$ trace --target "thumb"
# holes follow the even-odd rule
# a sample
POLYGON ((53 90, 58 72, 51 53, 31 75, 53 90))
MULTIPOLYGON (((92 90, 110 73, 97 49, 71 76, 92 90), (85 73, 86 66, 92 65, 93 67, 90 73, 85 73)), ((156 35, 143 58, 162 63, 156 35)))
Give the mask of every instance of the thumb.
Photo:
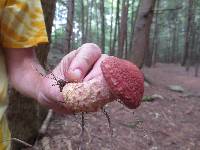
POLYGON ((79 50, 77 54, 72 61, 69 67, 67 76, 69 80, 74 81, 80 81, 86 76, 93 66, 98 59, 100 58, 101 54, 101 49, 95 44, 91 43, 87 43, 83 45, 79 48, 79 50))

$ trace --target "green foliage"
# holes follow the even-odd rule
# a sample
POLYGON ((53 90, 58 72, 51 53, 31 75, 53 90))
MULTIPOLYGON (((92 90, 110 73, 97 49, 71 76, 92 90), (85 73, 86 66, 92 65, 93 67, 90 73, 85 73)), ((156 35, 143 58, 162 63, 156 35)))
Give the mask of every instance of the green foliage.
POLYGON ((155 100, 155 99, 151 97, 153 96, 144 96, 142 100, 144 102, 151 102, 155 100))
MULTIPOLYGON (((86 25, 87 21, 87 15, 92 15, 91 28, 91 29, 88 34, 88 35, 92 35, 92 37, 88 37, 88 42, 93 42, 100 45, 100 39, 99 39, 101 35, 100 30, 100 21, 101 23, 99 5, 100 0, 88 0, 86 1, 84 0, 84 14, 85 18, 84 19, 86 25), (91 9, 91 2, 93 6, 91 9)), ((65 34, 65 29, 64 24, 66 24, 67 20, 67 6, 65 5, 67 1, 63 0, 58 0, 57 2, 57 6, 54 23, 54 29, 57 25, 59 27, 53 30, 52 35, 52 39, 54 44, 57 40, 64 38, 65 34)), ((114 31, 115 25, 116 12, 117 4, 117 0, 113 0, 113 14, 111 14, 112 12, 112 0, 105 0, 105 7, 104 5, 105 11, 105 52, 109 54, 110 40, 111 21, 112 15, 113 17, 113 22, 112 27, 114 31)), ((81 44, 81 35, 82 37, 81 30, 81 17, 82 13, 81 8, 81 0, 77 0, 77 2, 75 2, 74 25, 74 29, 75 38, 78 39, 74 42, 73 42, 76 47, 80 46, 81 44)), ((129 7, 128 26, 128 39, 130 38, 131 30, 131 19, 132 11, 129 7)), ((135 11, 133 12, 135 15, 139 1, 140 0, 130 0, 129 1, 131 7, 133 1, 135 1, 133 9, 135 11)), ((121 4, 120 6, 120 11, 121 9, 121 4)), ((119 14, 121 15, 121 11, 119 14)), ((117 42, 116 45, 117 47, 117 42)))
POLYGON ((57 40, 58 40, 65 37, 65 28, 64 27, 60 27, 56 29, 52 32, 51 39, 54 44, 57 40))

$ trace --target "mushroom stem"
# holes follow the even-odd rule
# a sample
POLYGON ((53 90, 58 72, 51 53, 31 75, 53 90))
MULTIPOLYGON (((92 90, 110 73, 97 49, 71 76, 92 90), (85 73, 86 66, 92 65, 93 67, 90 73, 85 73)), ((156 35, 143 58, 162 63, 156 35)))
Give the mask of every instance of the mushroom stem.
POLYGON ((94 112, 98 110, 104 106, 106 104, 112 101, 114 101, 114 98, 109 90, 108 86, 103 76, 102 75, 98 77, 88 81, 80 83, 68 83, 63 89, 63 93, 65 104, 69 107, 75 112, 94 112))

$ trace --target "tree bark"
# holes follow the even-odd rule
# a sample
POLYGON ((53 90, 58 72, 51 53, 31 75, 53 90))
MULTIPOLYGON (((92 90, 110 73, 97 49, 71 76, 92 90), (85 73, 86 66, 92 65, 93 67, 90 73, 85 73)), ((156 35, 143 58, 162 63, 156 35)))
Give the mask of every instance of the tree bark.
POLYGON ((44 44, 37 47, 36 51, 38 59, 41 65, 46 69, 47 63, 46 65, 47 61, 47 58, 50 47, 51 39, 51 35, 52 31, 53 21, 55 13, 56 5, 56 1, 41 0, 42 8, 43 8, 44 18, 46 26, 47 35, 49 40, 49 43, 48 44, 44 44))
POLYGON ((71 38, 73 31, 73 27, 74 11, 74 0, 68 0, 67 3, 68 3, 67 8, 68 6, 67 19, 66 34, 66 39, 65 48, 64 52, 65 50, 65 54, 69 53, 71 49, 71 42, 72 38, 71 38))
POLYGON ((105 22, 104 11, 105 13, 104 8, 104 0, 100 0, 100 9, 101 23, 101 43, 102 53, 106 52, 105 51, 105 22))
POLYGON ((195 65, 195 77, 198 77, 199 69, 200 63, 198 61, 195 65))
MULTIPOLYGON (((199 72, 200 58, 199 60, 200 54, 200 45, 196 51, 195 62, 195 77, 198 77, 199 72)), ((199 36, 198 35, 198 37, 199 37, 199 36)), ((199 40, 198 39, 198 41, 199 41, 199 40)))
POLYGON ((172 34, 173 32, 172 43, 172 57, 171 61, 172 63, 176 63, 177 61, 178 46, 178 19, 177 15, 178 13, 179 12, 175 11, 171 14, 173 14, 173 19, 172 21, 173 25, 172 34))
POLYGON ((111 51, 112 45, 112 39, 113 25, 113 10, 114 4, 114 0, 112 0, 112 4, 111 13, 111 21, 110 34, 110 40, 109 47, 109 51, 111 51))
MULTIPOLYGON (((200 36, 197 32, 195 43, 195 52, 194 59, 195 63, 194 61, 195 65, 195 77, 198 77, 200 62, 200 58, 199 60, 200 56, 200 45, 199 44, 200 40, 200 36)), ((198 25, 196 29, 198 32, 200 29, 200 25, 198 25)), ((199 22, 199 19, 198 20, 199 22)))
POLYGON ((187 24, 185 36, 185 43, 184 50, 183 59, 181 64, 182 66, 186 65, 186 62, 188 58, 189 52, 189 41, 190 37, 191 23, 192 14, 193 0, 188 0, 188 13, 187 24))
MULTIPOLYGON (((45 117, 47 113, 47 109, 46 109, 42 107, 34 100, 30 98, 23 96, 13 89, 11 89, 9 95, 10 102, 9 105, 8 112, 7 110, 7 115, 12 136, 21 140, 28 142, 28 143, 33 144, 35 139, 36 138, 41 125, 43 120, 45 117)), ((50 37, 51 33, 51 28, 53 24, 53 21, 55 9, 55 1, 43 0, 42 0, 42 4, 45 18, 47 33, 48 33, 49 41, 51 41, 50 37)), ((47 57, 50 45, 48 43, 47 45, 43 45, 38 47, 37 50, 37 55, 39 60, 43 67, 46 67, 47 57)), ((17 150, 22 148, 22 145, 14 142, 12 144, 12 148, 13 150, 17 150)))
MULTIPOLYGON (((158 50, 160 41, 159 34, 160 30, 160 26, 159 26, 157 21, 156 20, 155 33, 155 40, 153 44, 154 44, 153 47, 153 51, 151 61, 151 65, 150 63, 151 67, 153 65, 154 67, 157 61, 157 59, 159 55, 158 54, 158 50)), ((158 8, 159 6, 159 4, 160 0, 158 0, 157 2, 158 4, 158 8)), ((158 16, 156 17, 157 19, 158 21, 158 16)))
POLYGON ((123 0, 122 6, 121 19, 119 34, 118 43, 118 57, 123 58, 124 46, 127 35, 127 24, 128 14, 129 0, 123 0))
MULTIPOLYGON (((145 64, 147 67, 151 67, 152 65, 152 59, 155 63, 156 59, 155 61, 157 53, 157 52, 159 41, 159 36, 158 38, 159 32, 158 17, 159 17, 158 15, 160 14, 156 13, 155 16, 155 25, 154 32, 153 43, 152 48, 148 48, 146 52, 146 59, 145 64)), ((156 9, 159 10, 160 0, 157 0, 156 3, 156 9)))
POLYGON ((127 54, 128 56, 127 57, 129 60, 130 56, 131 55, 129 55, 132 49, 132 41, 134 33, 134 28, 136 19, 137 13, 139 9, 140 3, 142 1, 139 0, 139 2, 136 12, 134 10, 134 5, 136 0, 132 0, 132 4, 131 11, 132 9, 131 18, 131 31, 129 43, 129 49, 127 53, 129 54, 127 54))
POLYGON ((86 15, 86 19, 85 23, 86 21, 85 28, 85 42, 88 42, 88 34, 89 20, 89 9, 90 5, 89 7, 89 2, 90 1, 86 0, 87 4, 86 2, 86 7, 85 11, 86 15))
MULTIPOLYGON (((198 46, 197 50, 196 48, 196 52, 195 55, 196 53, 195 58, 195 77, 198 77, 199 70, 200 62, 199 58, 200 56, 200 46, 198 46)), ((199 34, 197 37, 199 38, 199 34)), ((200 40, 196 40, 199 41, 200 41, 200 40)))
POLYGON ((91 3, 91 4, 88 11, 89 11, 89 31, 88 29, 89 33, 88 35, 90 36, 88 38, 89 42, 93 41, 92 38, 93 37, 92 32, 92 25, 93 13, 93 9, 94 1, 92 0, 91 3))
POLYGON ((117 30, 119 26, 119 12, 120 0, 117 0, 117 4, 116 17, 115 24, 114 35, 112 47, 110 51, 110 55, 115 55, 115 47, 117 39, 117 30))
POLYGON ((142 0, 141 3, 136 21, 135 27, 134 30, 134 35, 132 44, 132 55, 131 60, 140 68, 142 68, 144 61, 145 52, 149 47, 149 39, 150 29, 152 21, 153 15, 153 11, 155 4, 155 0, 142 0))
POLYGON ((191 15, 190 26, 189 41, 188 55, 186 61, 186 71, 189 71, 190 67, 192 64, 193 58, 192 60, 192 55, 194 51, 195 41, 196 35, 196 31, 198 30, 196 30, 195 15, 196 6, 194 0, 192 3, 191 13, 190 11, 191 15))
POLYGON ((85 15, 84 4, 84 0, 81 0, 81 23, 82 37, 82 44, 86 43, 85 42, 85 17, 84 19, 85 15))
POLYGON ((95 10, 96 16, 95 15, 96 19, 96 26, 97 38, 96 36, 97 40, 98 45, 100 43, 99 40, 100 42, 99 37, 99 21, 98 16, 99 18, 98 13, 98 4, 97 0, 95 0, 95 8, 96 12, 95 10))

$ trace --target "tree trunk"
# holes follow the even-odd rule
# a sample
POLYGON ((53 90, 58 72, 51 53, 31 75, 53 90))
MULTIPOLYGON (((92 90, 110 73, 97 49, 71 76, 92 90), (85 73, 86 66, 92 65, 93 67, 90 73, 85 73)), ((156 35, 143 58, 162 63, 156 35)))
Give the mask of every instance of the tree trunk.
POLYGON ((101 43, 102 53, 106 52, 105 51, 105 24, 104 9, 104 0, 100 0, 100 9, 101 23, 101 43))
MULTIPOLYGON (((30 98, 23 96, 14 90, 12 88, 9 93, 9 97, 10 101, 9 107, 7 113, 9 124, 12 136, 13 137, 17 138, 30 143, 31 144, 33 144, 36 137, 37 137, 38 131, 44 118, 45 118, 47 111, 47 109, 42 108, 36 101, 30 98)), ((49 39, 50 41, 51 30, 55 9, 55 1, 43 0, 42 0, 42 4, 45 17, 46 26, 49 39)), ((42 65, 42 66, 46 66, 48 52, 49 50, 49 44, 37 47, 37 55, 39 60, 42 65)), ((22 145, 17 143, 12 142, 12 149, 15 150, 21 149, 22 145)))
POLYGON ((175 52, 175 58, 174 62, 177 63, 178 61, 178 57, 179 53, 178 55, 179 49, 179 30, 178 29, 179 25, 178 20, 178 15, 177 17, 178 12, 175 13, 177 13, 176 16, 174 23, 175 24, 174 33, 175 31, 174 35, 175 33, 174 37, 175 36, 174 44, 174 48, 176 51, 175 50, 176 54, 175 52))
POLYGON ((55 13, 56 5, 56 1, 41 0, 44 16, 46 27, 46 29, 49 41, 49 44, 41 45, 37 47, 36 51, 38 59, 41 65, 46 69, 47 58, 50 47, 51 39, 51 35, 52 31, 53 21, 55 13))
POLYGON ((177 12, 175 12, 177 11, 173 12, 173 20, 172 21, 173 27, 171 31, 172 31, 172 36, 173 34, 172 39, 172 53, 171 62, 174 63, 176 62, 176 58, 177 48, 177 44, 175 43, 179 42, 177 40, 177 12))
MULTIPOLYGON (((194 56, 195 70, 195 77, 198 77, 200 62, 200 58, 199 60, 200 56, 200 47, 199 43, 200 41, 200 37, 199 33, 196 34, 195 45, 195 52, 194 56)), ((199 31, 200 29, 200 25, 197 25, 197 26, 196 30, 199 31)), ((198 21, 199 23, 199 18, 198 21)))
POLYGON ((196 32, 194 28, 196 28, 194 26, 194 22, 192 23, 191 36, 191 41, 190 39, 191 45, 190 43, 188 54, 188 58, 186 62, 186 71, 189 71, 190 67, 192 63, 192 55, 194 51, 195 39, 196 34, 194 33, 196 32))
POLYGON ((113 25, 113 10, 114 4, 114 0, 112 0, 112 4, 111 13, 111 21, 110 34, 110 38, 109 49, 109 53, 111 51, 112 45, 112 39, 113 25))
POLYGON ((94 3, 93 5, 94 1, 91 1, 91 3, 90 7, 88 11, 89 11, 89 31, 88 29, 89 33, 89 37, 88 38, 89 42, 93 41, 92 38, 93 37, 92 32, 92 26, 93 12, 93 7, 94 3))
POLYGON ((131 18, 131 31, 129 43, 129 49, 127 53, 129 54, 127 54, 128 56, 128 60, 130 57, 129 53, 130 55, 132 48, 132 41, 134 33, 134 28, 136 19, 137 13, 139 9, 140 3, 142 1, 139 0, 139 4, 135 13, 134 9, 134 5, 136 0, 132 0, 132 4, 131 11, 132 9, 131 18))
POLYGON ((190 37, 191 23, 192 14, 193 0, 188 0, 188 5, 189 3, 188 8, 188 13, 187 24, 185 36, 185 43, 184 50, 183 59, 181 64, 182 66, 186 65, 186 62, 188 58, 189 52, 189 41, 190 37))
POLYGON ((95 18, 96 16, 96 25, 97 39, 97 43, 99 44, 100 43, 99 40, 99 21, 98 17, 99 19, 98 12, 98 4, 97 0, 95 0, 95 7, 96 13, 95 11, 96 15, 95 18))
MULTIPOLYGON (((160 30, 160 26, 158 24, 158 14, 156 15, 156 19, 155 34, 155 40, 153 44, 154 44, 153 47, 153 51, 152 56, 151 65, 154 65, 154 67, 157 61, 158 55, 158 51, 160 40, 159 34, 160 30)), ((157 0, 157 8, 161 7, 160 6, 160 0, 157 0)))
POLYGON ((67 4, 68 9, 67 16, 67 23, 66 32, 66 36, 65 51, 64 49, 65 53, 65 54, 69 53, 71 49, 71 43, 72 39, 71 36, 73 32, 73 27, 74 11, 74 0, 68 0, 67 2, 68 6, 67 4))
MULTIPOLYGON (((195 77, 198 77, 199 70, 200 62, 199 58, 200 56, 200 47, 199 45, 197 50, 196 48, 195 62, 195 77)), ((199 34, 198 37, 199 39, 199 34)), ((199 41, 198 39, 197 41, 199 41)))
MULTIPOLYGON (((145 64, 147 67, 151 67, 152 65, 152 61, 153 59, 155 63, 156 53, 157 55, 157 50, 159 42, 159 36, 158 38, 159 34, 159 33, 158 17, 159 17, 158 15, 160 14, 156 13, 155 16, 155 25, 154 32, 153 43, 152 48, 148 48, 146 51, 146 59, 145 64)), ((156 3, 156 9, 159 10, 160 0, 157 0, 156 3)))
POLYGON ((198 77, 199 67, 200 63, 198 61, 195 65, 195 77, 198 77))
POLYGON ((120 0, 117 0, 117 4, 116 17, 115 24, 114 35, 112 47, 110 51, 110 55, 115 55, 115 46, 117 39, 117 30, 119 26, 119 12, 120 0))
POLYGON ((82 37, 82 44, 86 43, 85 42, 85 38, 86 40, 85 35, 85 18, 84 20, 85 15, 84 4, 84 0, 81 0, 81 23, 82 37))
POLYGON ((142 0, 141 3, 136 21, 135 27, 134 30, 134 35, 132 45, 132 56, 131 58, 134 63, 140 68, 142 68, 144 61, 145 52, 149 47, 149 39, 150 29, 152 21, 153 15, 153 11, 155 4, 155 0, 142 0))
POLYGON ((89 7, 89 2, 90 1, 86 0, 87 4, 86 2, 86 10, 85 11, 86 15, 86 19, 85 23, 86 21, 85 28, 85 42, 88 42, 88 33, 89 19, 89 9, 90 5, 89 7))
POLYGON ((195 18, 195 14, 196 4, 195 6, 194 2, 192 2, 192 6, 191 11, 193 12, 190 12, 191 14, 190 26, 189 41, 188 56, 186 60, 186 71, 189 71, 190 67, 192 64, 192 56, 194 49, 195 44, 196 30, 197 32, 196 27, 195 18))
POLYGON ((124 46, 127 35, 127 26, 128 12, 129 0, 123 0, 122 6, 121 19, 119 34, 118 43, 118 57, 123 58, 124 46))
POLYGON ((154 67, 157 61, 158 55, 158 51, 160 39, 158 36, 158 34, 160 30, 159 24, 156 29, 157 30, 156 33, 156 40, 154 44, 156 44, 152 47, 155 48, 153 50, 151 64, 150 63, 151 66, 154 65, 154 67))

